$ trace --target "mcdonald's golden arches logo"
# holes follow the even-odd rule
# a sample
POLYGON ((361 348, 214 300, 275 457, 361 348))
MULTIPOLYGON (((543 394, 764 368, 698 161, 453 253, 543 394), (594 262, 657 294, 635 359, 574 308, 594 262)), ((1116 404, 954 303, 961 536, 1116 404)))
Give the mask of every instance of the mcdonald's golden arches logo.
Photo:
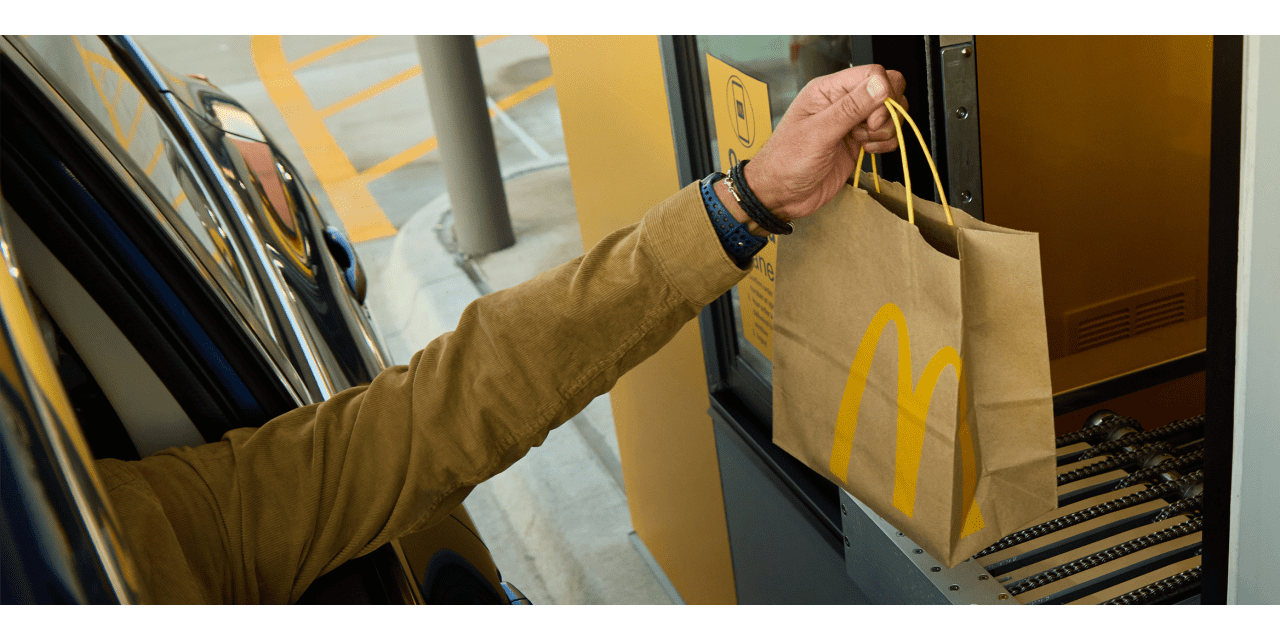
POLYGON ((980 511, 974 500, 976 488, 976 470, 972 439, 966 417, 967 405, 966 379, 962 361, 954 347, 945 346, 932 356, 913 391, 909 333, 905 317, 897 305, 888 302, 878 310, 863 336, 854 358, 839 408, 833 442, 830 469, 835 476, 846 482, 859 411, 876 348, 886 325, 893 321, 897 330, 898 357, 897 430, 893 505, 909 518, 913 515, 928 410, 939 376, 950 365, 957 375, 959 387, 959 421, 957 439, 961 449, 962 479, 962 499, 965 509, 961 538, 982 529, 984 525, 980 511))

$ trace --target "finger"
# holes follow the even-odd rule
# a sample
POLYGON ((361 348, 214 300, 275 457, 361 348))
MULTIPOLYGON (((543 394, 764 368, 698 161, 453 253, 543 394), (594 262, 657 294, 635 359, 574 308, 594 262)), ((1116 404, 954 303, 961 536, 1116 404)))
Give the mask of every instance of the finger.
POLYGON ((860 143, 882 141, 892 139, 896 139, 896 129, 891 126, 873 130, 861 126, 855 128, 851 134, 854 140, 860 143))
MULTIPOLYGON (((887 70, 885 74, 891 88, 889 95, 905 109, 908 105, 904 94, 906 82, 904 77, 899 71, 887 70)), ((887 107, 878 109, 867 118, 868 129, 881 129, 888 125, 890 131, 893 131, 890 117, 887 107)))
POLYGON ((866 135, 868 140, 884 140, 896 136, 898 128, 892 120, 887 120, 883 125, 877 128, 866 127, 866 135))
POLYGON ((808 85, 806 89, 811 86, 813 90, 821 93, 830 98, 830 102, 834 102, 863 84, 870 77, 874 75, 886 77, 886 70, 880 64, 869 64, 842 70, 838 72, 817 78, 808 85))
POLYGON ((884 127, 886 123, 891 121, 887 106, 882 106, 874 111, 866 120, 866 124, 869 129, 880 129, 884 127))
MULTIPOLYGON (((814 118, 816 125, 826 130, 833 138, 842 137, 858 125, 865 121, 878 110, 887 110, 883 103, 891 88, 882 70, 878 72, 868 74, 864 80, 846 92, 814 118)), ((832 78, 843 74, 833 74, 832 78)))
POLYGON ((888 70, 886 75, 892 88, 891 94, 898 103, 907 109, 908 105, 905 96, 905 90, 906 82, 904 77, 900 72, 893 70, 888 70))
POLYGON ((869 142, 862 144, 863 148, 869 153, 886 153, 898 149, 898 142, 896 137, 889 140, 869 142))

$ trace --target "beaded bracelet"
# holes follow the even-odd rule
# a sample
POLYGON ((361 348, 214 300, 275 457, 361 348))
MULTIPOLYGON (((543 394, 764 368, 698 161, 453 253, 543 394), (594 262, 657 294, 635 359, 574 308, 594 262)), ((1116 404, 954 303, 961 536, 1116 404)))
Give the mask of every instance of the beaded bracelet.
POLYGON ((758 199, 750 188, 746 180, 744 169, 749 160, 743 160, 730 168, 730 177, 725 180, 730 192, 746 212, 748 216, 763 228, 773 234, 784 235, 790 234, 794 229, 790 221, 780 218, 772 213, 758 199))
POLYGON ((723 248, 739 267, 745 268, 751 264, 752 257, 767 244, 768 239, 749 233, 747 229, 748 223, 740 223, 729 212, 720 200, 713 187, 715 182, 725 177, 722 173, 716 172, 701 180, 700 187, 704 206, 712 222, 723 248))

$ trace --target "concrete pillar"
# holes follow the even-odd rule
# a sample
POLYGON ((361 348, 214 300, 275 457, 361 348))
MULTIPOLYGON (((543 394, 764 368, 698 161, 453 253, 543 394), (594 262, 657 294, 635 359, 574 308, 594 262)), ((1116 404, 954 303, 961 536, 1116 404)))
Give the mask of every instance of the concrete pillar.
POLYGON ((515 238, 508 211, 474 38, 468 35, 434 35, 416 37, 439 148, 443 158, 447 189, 449 193, 460 252, 474 256, 484 255, 514 245, 515 238))

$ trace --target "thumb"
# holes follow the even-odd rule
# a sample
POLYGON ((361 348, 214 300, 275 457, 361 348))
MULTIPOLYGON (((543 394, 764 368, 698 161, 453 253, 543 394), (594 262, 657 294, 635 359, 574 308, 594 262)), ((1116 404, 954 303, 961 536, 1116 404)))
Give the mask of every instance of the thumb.
POLYGON ((819 115, 819 123, 823 130, 833 138, 840 138, 852 131, 854 127, 868 120, 877 109, 886 109, 884 102, 889 92, 889 83, 883 73, 872 73, 861 83, 852 88, 819 115))

